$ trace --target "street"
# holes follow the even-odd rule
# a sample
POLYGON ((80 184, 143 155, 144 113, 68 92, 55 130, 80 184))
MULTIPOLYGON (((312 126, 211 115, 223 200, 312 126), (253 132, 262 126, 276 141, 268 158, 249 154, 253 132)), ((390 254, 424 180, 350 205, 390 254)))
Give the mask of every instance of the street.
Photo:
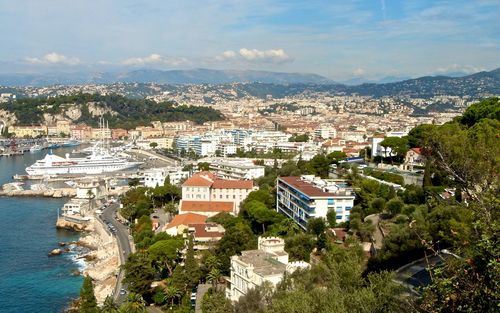
MULTIPOLYGON (((128 257, 131 252, 131 247, 129 237, 129 228, 116 220, 115 217, 117 211, 119 207, 119 204, 112 204, 103 210, 103 213, 100 217, 104 223, 108 222, 112 224, 116 229, 116 233, 113 234, 117 239, 121 264, 124 264, 128 257)), ((124 276, 124 272, 121 268, 117 277, 117 283, 113 293, 113 297, 118 304, 122 303, 126 299, 127 295, 120 295, 120 290, 124 287, 122 283, 124 276)), ((107 224, 105 227, 107 228, 107 224)))

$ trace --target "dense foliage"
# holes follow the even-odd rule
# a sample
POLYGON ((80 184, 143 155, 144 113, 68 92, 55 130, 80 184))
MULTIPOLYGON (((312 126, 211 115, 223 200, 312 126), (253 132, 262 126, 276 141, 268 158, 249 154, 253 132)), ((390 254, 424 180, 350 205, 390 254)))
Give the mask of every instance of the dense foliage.
POLYGON ((81 94, 66 96, 60 96, 46 99, 38 98, 23 98, 10 102, 0 104, 0 108, 14 113, 20 125, 26 125, 39 124, 43 122, 43 113, 54 115, 64 113, 64 110, 74 106, 81 110, 81 116, 73 122, 79 123, 80 122, 93 126, 97 126, 98 122, 98 117, 92 114, 89 110, 90 106, 95 106, 107 112, 103 116, 109 123, 109 127, 130 129, 139 126, 147 125, 154 121, 166 122, 191 120, 199 124, 209 121, 222 120, 223 116, 220 112, 211 108, 179 105, 171 101, 157 103, 151 100, 143 99, 132 99, 117 95, 81 94))

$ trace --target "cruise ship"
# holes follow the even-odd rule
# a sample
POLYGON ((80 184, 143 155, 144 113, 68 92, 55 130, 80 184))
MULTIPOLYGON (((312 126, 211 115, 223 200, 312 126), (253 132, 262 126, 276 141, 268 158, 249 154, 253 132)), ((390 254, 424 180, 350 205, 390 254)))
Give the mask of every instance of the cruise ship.
POLYGON ((38 160, 32 165, 26 168, 26 172, 30 175, 50 175, 73 174, 97 174, 120 171, 134 168, 143 163, 139 162, 133 162, 121 157, 112 155, 103 150, 94 150, 94 152, 89 156, 81 158, 71 158, 67 153, 65 158, 54 155, 51 153, 47 154, 42 160, 38 160))

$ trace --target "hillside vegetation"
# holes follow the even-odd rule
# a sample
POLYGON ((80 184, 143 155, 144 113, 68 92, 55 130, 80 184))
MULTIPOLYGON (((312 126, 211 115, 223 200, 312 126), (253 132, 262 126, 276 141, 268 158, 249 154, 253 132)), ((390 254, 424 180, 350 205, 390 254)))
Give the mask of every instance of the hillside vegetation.
POLYGON ((67 96, 61 96, 47 99, 33 98, 23 98, 10 102, 0 104, 0 109, 14 113, 20 125, 29 125, 45 123, 49 117, 55 117, 71 120, 75 123, 84 123, 94 126, 98 125, 98 117, 102 115, 109 122, 109 126, 130 129, 142 125, 147 125, 152 121, 160 121, 165 122, 189 120, 199 124, 209 121, 222 120, 224 116, 218 111, 210 108, 179 105, 171 101, 157 103, 151 100, 141 99, 132 99, 117 95, 79 94, 67 96))

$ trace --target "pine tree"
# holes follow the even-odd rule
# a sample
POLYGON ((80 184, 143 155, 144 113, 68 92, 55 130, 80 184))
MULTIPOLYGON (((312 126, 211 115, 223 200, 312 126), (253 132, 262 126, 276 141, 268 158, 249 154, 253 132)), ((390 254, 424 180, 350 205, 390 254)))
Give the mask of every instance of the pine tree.
POLYGON ((193 286, 197 284, 200 278, 201 274, 198 262, 195 258, 194 249, 193 238, 194 237, 190 236, 188 244, 188 247, 186 255, 185 263, 185 267, 186 271, 189 281, 190 286, 193 286))
POLYGON ((80 312, 83 313, 95 313, 99 312, 98 310, 96 296, 95 298, 93 285, 92 283, 92 279, 88 276, 87 275, 84 279, 83 284, 80 290, 80 300, 81 298, 80 307, 80 312))

